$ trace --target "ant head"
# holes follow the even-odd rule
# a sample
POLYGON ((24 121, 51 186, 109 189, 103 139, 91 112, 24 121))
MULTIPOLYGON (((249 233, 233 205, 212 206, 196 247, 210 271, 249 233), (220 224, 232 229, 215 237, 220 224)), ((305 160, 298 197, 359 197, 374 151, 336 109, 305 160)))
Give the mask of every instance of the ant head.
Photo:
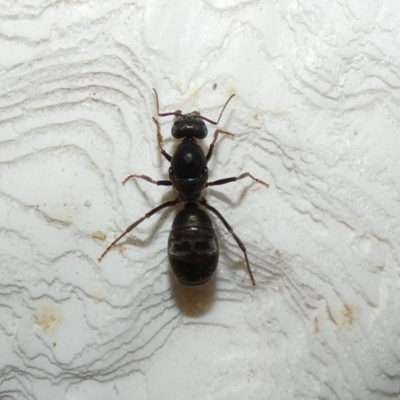
POLYGON ((224 110, 229 102, 236 94, 232 94, 225 103, 216 122, 210 119, 200 115, 200 113, 196 111, 186 114, 182 114, 181 110, 173 111, 175 112, 160 113, 159 108, 158 96, 156 90, 153 88, 155 95, 157 108, 157 112, 158 116, 166 116, 175 115, 175 120, 172 129, 172 135, 175 139, 190 138, 203 139, 207 136, 208 132, 205 121, 214 125, 217 125, 219 122, 224 110))
POLYGON ((199 139, 203 139, 207 136, 208 132, 205 122, 201 118, 200 114, 196 111, 188 114, 177 114, 171 132, 172 136, 176 139, 180 139, 188 137, 199 139))

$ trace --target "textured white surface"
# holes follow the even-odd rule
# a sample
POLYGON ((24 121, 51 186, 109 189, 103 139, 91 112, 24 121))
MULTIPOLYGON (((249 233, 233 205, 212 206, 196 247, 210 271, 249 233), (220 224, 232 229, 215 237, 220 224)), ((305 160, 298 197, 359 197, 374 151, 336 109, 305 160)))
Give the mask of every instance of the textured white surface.
MULTIPOLYGON (((400 7, 397 1, 199 1, 129 1, 3 2, 0 6, 0 373, 1 399, 344 399, 392 399, 400 397, 399 177, 400 173, 400 7), (152 116, 156 112, 151 87, 158 89, 162 111, 197 110, 214 119, 228 96, 237 92, 219 126, 236 133, 235 139, 221 138, 210 166, 212 180, 248 171, 271 184, 268 190, 247 180, 206 191, 209 202, 218 208, 246 244, 258 287, 252 289, 239 248, 217 220, 222 256, 215 281, 200 289, 187 289, 176 284, 170 275, 165 246, 175 210, 166 210, 140 226, 99 264, 97 258, 106 246, 127 225, 170 196, 172 191, 143 182, 120 183, 129 173, 142 173, 164 180, 169 164, 159 156, 152 116)), ((173 150, 170 118, 161 120, 166 149, 173 150)))

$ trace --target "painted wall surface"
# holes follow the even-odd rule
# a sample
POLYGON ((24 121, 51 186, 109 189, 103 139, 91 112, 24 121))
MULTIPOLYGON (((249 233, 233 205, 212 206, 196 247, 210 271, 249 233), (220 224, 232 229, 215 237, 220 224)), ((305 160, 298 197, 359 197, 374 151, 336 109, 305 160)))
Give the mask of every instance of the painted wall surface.
MULTIPOLYGON (((54 1, 0 2, 0 286, 0 399, 157 399, 382 400, 400 397, 400 126, 400 4, 395 1, 294 1, 164 1, 54 1), (248 172, 270 184, 268 189, 248 179, 203 191, 209 203, 219 210, 245 244, 257 285, 252 287, 240 248, 217 218, 212 217, 220 240, 220 261, 216 276, 207 286, 191 289, 179 285, 171 276, 166 249, 169 230, 178 207, 164 210, 140 225, 98 262, 101 253, 128 225, 162 202, 176 198, 172 189, 137 180, 121 183, 130 173, 145 174, 155 179, 168 179, 169 164, 159 153, 153 116, 157 113, 152 88, 157 88, 161 111, 197 111, 215 120, 228 97, 235 93, 218 126, 235 134, 234 138, 220 137, 209 165, 211 181, 248 172)), ((173 117, 159 118, 166 150, 172 154, 175 142, 170 135, 173 117)), ((215 128, 210 125, 204 149, 209 146, 215 128)))

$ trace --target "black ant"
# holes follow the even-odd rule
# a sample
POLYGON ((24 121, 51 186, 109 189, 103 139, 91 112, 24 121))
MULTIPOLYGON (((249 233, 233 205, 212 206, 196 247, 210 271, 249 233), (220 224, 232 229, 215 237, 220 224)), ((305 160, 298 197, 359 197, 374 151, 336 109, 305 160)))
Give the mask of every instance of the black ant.
POLYGON ((202 285, 211 279, 217 267, 219 255, 219 244, 212 222, 206 211, 198 207, 200 205, 217 216, 231 234, 244 254, 247 267, 253 286, 255 282, 249 263, 245 246, 222 215, 201 196, 202 192, 206 187, 226 184, 248 177, 259 183, 268 187, 267 183, 254 177, 248 171, 235 177, 231 177, 208 182, 208 171, 207 164, 211 157, 219 134, 224 134, 233 138, 233 133, 217 128, 207 154, 203 152, 197 141, 206 138, 208 131, 204 121, 214 125, 218 124, 228 103, 235 95, 231 95, 224 105, 216 122, 201 115, 196 111, 184 115, 181 110, 172 112, 160 113, 157 91, 154 89, 157 108, 157 115, 161 117, 173 115, 175 119, 172 129, 172 136, 176 139, 183 139, 172 156, 163 149, 163 141, 158 120, 153 116, 153 120, 157 127, 157 135, 160 152, 170 163, 169 174, 170 180, 162 180, 156 181, 145 175, 130 175, 124 179, 123 184, 132 178, 139 178, 160 186, 173 186, 177 193, 177 199, 163 203, 150 211, 133 223, 107 247, 98 260, 100 261, 117 242, 136 227, 143 221, 162 209, 174 206, 181 202, 185 203, 185 208, 178 212, 173 222, 168 241, 168 255, 174 276, 180 283, 190 286, 202 285))

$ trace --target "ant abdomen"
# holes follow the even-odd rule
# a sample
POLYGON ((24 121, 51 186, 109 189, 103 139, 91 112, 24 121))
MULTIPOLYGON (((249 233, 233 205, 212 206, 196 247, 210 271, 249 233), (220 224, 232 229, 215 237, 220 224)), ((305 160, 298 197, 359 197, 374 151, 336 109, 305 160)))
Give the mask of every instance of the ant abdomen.
POLYGON ((218 265, 219 247, 218 240, 211 219, 205 211, 197 207, 197 203, 187 203, 186 207, 177 214, 173 222, 168 241, 168 255, 173 274, 178 281, 183 284, 193 286, 201 285, 209 281, 214 274, 218 265))

